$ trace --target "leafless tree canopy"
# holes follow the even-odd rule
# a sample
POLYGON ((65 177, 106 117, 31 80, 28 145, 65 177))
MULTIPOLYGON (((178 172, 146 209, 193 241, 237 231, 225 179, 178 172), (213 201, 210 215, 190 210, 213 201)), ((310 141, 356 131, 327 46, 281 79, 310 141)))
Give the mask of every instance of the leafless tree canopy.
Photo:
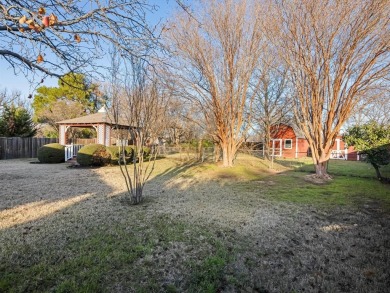
POLYGON ((257 67, 262 48, 262 37, 260 31, 260 22, 258 16, 260 12, 260 6, 254 1, 236 1, 232 0, 220 1, 203 1, 197 13, 190 15, 184 12, 174 17, 175 21, 170 24, 167 34, 168 42, 175 57, 176 77, 185 97, 191 100, 204 116, 207 124, 212 127, 213 132, 211 133, 222 149, 223 153, 223 166, 232 166, 236 151, 242 143, 244 135, 249 125, 245 122, 249 121, 254 93, 250 87, 250 82, 257 67))
POLYGON ((288 76, 289 73, 286 67, 283 66, 279 59, 274 58, 270 50, 264 51, 263 52, 261 65, 256 73, 254 81, 256 85, 259 80, 260 83, 256 92, 256 97, 254 103, 253 128, 257 130, 261 135, 263 143, 265 157, 269 159, 270 153, 270 148, 271 138, 273 137, 272 126, 282 123, 289 124, 292 122, 292 111, 293 107, 291 87, 288 76))
POLYGON ((132 204, 137 204, 141 202, 143 197, 143 189, 154 168, 157 152, 157 145, 158 139, 164 132, 166 123, 165 118, 169 97, 168 93, 164 90, 155 74, 155 70, 151 65, 150 61, 135 57, 131 58, 122 58, 115 49, 111 54, 111 64, 110 83, 105 89, 106 94, 109 96, 114 123, 118 125, 129 125, 128 129, 117 130, 118 140, 130 138, 132 142, 134 150, 131 167, 127 167, 126 160, 122 161, 125 157, 125 149, 123 145, 118 147, 121 154, 118 162, 127 187, 128 192, 132 204), (147 146, 150 151, 145 150, 147 146))
POLYGON ((0 57, 6 60, 11 67, 18 73, 21 71, 25 73, 36 71, 52 76, 60 77, 69 72, 86 72, 96 65, 98 59, 103 58, 109 45, 115 45, 123 55, 133 56, 138 54, 140 47, 144 47, 144 39, 149 43, 153 36, 146 24, 145 11, 153 8, 144 0, 90 1, 66 1, 54 0, 32 1, 12 1, 6 0, 0 2, 0 57))
POLYGON ((21 94, 19 91, 15 91, 9 92, 6 88, 1 90, 0 91, 0 112, 4 105, 7 105, 14 104, 18 106, 22 106, 26 108, 29 108, 29 106, 21 100, 21 94))
POLYGON ((331 147, 342 126, 362 99, 368 97, 375 91, 385 86, 389 76, 389 42, 390 38, 389 25, 390 6, 387 0, 320 1, 310 0, 295 0, 275 1, 271 0, 269 4, 268 23, 268 34, 269 38, 279 51, 279 56, 289 66, 291 79, 293 83, 295 92, 295 115, 298 122, 310 144, 317 173, 321 176, 326 175, 326 163, 330 157, 331 147))
POLYGON ((390 123, 390 88, 386 91, 381 91, 378 94, 379 97, 373 100, 372 101, 372 96, 367 97, 371 100, 367 105, 363 99, 363 106, 358 105, 357 110, 353 114, 351 118, 347 122, 348 126, 359 125, 365 124, 369 121, 375 121, 379 124, 385 125, 390 123))

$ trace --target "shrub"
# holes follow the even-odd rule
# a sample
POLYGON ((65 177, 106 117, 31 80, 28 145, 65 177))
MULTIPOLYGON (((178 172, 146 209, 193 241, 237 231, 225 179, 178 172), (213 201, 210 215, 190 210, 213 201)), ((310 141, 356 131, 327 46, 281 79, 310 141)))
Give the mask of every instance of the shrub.
POLYGON ((148 157, 150 155, 151 151, 152 150, 148 147, 143 147, 143 153, 144 157, 148 157))
MULTIPOLYGON (((146 158, 151 154, 151 148, 144 146, 143 149, 143 157, 146 158)), ((135 154, 136 146, 130 146, 132 149, 133 155, 135 154)))
MULTIPOLYGON (((118 146, 111 146, 106 148, 109 153, 110 153, 111 157, 111 164, 118 164, 118 161, 120 154, 121 151, 118 146)), ((124 148, 126 161, 128 163, 132 163, 134 152, 133 147, 131 146, 125 146, 125 150, 124 148)))
POLYGON ((98 144, 90 144, 83 147, 78 151, 77 158, 77 162, 82 166, 103 166, 109 164, 111 160, 111 155, 104 145, 98 144))
POLYGON ((53 143, 45 145, 38 149, 38 160, 42 163, 61 163, 65 161, 65 146, 61 145, 58 143, 53 143))

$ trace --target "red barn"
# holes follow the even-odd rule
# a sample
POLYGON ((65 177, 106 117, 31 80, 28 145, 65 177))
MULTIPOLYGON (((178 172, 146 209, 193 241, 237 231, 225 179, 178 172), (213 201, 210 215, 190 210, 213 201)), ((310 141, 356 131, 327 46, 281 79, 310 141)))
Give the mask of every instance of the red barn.
MULTIPOLYGON (((270 146, 272 154, 277 157, 292 158, 299 158, 304 157, 311 156, 308 142, 301 131, 297 127, 285 124, 279 124, 273 126, 271 130, 271 139, 270 146)), ((354 161, 359 160, 359 156, 352 146, 351 147, 347 147, 343 140, 340 134, 335 141, 334 145, 332 147, 332 152, 331 159, 337 159, 352 160, 354 161)))

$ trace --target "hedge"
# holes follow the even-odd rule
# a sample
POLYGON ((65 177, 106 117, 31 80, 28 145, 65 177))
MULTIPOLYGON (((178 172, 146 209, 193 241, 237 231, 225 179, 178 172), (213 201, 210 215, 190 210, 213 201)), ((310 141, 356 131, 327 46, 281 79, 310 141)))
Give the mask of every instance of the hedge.
POLYGON ((58 143, 50 143, 52 144, 47 144, 39 148, 37 154, 38 156, 38 160, 42 163, 61 163, 65 161, 65 146, 61 145, 58 143))
POLYGON ((104 166, 110 164, 111 160, 111 155, 104 145, 100 144, 88 144, 90 145, 86 145, 79 150, 77 156, 77 162, 82 166, 104 166))

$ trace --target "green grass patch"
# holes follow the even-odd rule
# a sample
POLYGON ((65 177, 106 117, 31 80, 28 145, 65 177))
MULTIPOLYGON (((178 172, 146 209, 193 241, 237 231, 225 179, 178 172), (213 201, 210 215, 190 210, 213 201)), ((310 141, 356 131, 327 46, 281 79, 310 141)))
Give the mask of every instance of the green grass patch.
MULTIPOLYGON (((332 160, 329 160, 328 166, 328 170, 329 174, 336 176, 350 176, 368 178, 376 178, 376 174, 374 169, 371 164, 365 162, 359 161, 332 160)), ((276 160, 277 163, 293 170, 302 172, 313 173, 315 172, 315 168, 313 164, 312 159, 308 158, 303 158, 295 160, 289 159, 282 160, 280 159, 276 160)), ((386 165, 381 167, 381 172, 384 177, 390 177, 390 165, 386 165)))
MULTIPOLYGON (((275 172, 270 169, 268 162, 258 158, 248 155, 244 154, 240 154, 234 165, 234 166, 225 168, 220 166, 220 163, 208 163, 196 164, 181 175, 183 177, 196 177, 194 176, 206 177, 207 180, 224 180, 224 179, 236 181, 241 181, 256 180, 275 172)), ((289 170, 284 166, 274 162, 274 167, 278 170, 289 170)))
POLYGON ((232 253, 229 253, 225 246, 219 241, 215 239, 208 233, 209 235, 209 240, 213 246, 214 250, 200 262, 190 261, 189 260, 188 265, 191 269, 192 275, 190 279, 190 283, 188 287, 190 292, 208 292, 206 293, 218 292, 218 290, 222 285, 224 281, 224 274, 228 264, 232 259, 232 253))
MULTIPOLYGON (((60 248, 56 248, 57 243, 46 243, 46 245, 27 245, 23 244, 8 246, 0 267, 0 292, 107 292, 114 290, 113 284, 118 284, 123 288, 132 288, 137 292, 155 292, 161 290, 161 283, 162 269, 169 267, 182 267, 183 271, 191 266, 191 275, 186 281, 191 288, 205 288, 196 292, 215 292, 210 290, 217 287, 229 258, 223 242, 219 241, 214 233, 210 232, 210 228, 186 223, 161 215, 152 218, 135 220, 132 216, 111 227, 107 226, 96 228, 84 236, 68 231, 67 242, 60 248), (187 247, 191 252, 192 257, 183 257, 182 247, 187 247)), ((183 284, 166 284, 166 292, 175 292, 175 288, 179 287, 183 284)))
POLYGON ((346 206, 357 207, 369 201, 378 201, 384 209, 390 211, 390 186, 387 184, 381 184, 378 180, 370 178, 347 176, 340 175, 334 176, 334 179, 324 184, 315 184, 305 180, 305 175, 310 174, 306 172, 301 172, 287 171, 287 172, 261 178, 258 180, 236 183, 231 185, 233 189, 250 194, 258 194, 259 199, 264 198, 272 200, 299 204, 312 205, 329 208, 337 206, 346 206))
POLYGON ((275 184, 265 193, 271 198, 290 202, 307 204, 332 206, 337 205, 352 205, 368 199, 381 201, 389 208, 390 206, 389 187, 373 179, 369 179, 354 177, 337 176, 329 183, 321 185, 317 185, 305 181, 303 176, 295 176, 292 174, 285 174, 287 175, 275 177, 275 184))

